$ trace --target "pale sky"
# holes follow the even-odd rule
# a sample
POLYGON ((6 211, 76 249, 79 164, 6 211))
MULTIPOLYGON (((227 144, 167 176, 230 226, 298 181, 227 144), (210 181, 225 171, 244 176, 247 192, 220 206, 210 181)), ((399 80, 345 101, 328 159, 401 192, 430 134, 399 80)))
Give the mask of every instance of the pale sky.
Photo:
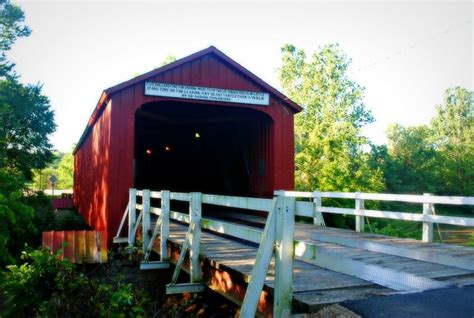
POLYGON ((365 88, 365 102, 377 121, 365 129, 364 133, 376 143, 384 143, 386 126, 395 122, 407 125, 427 123, 435 113, 435 105, 442 103, 445 89, 459 85, 473 90, 473 53, 474 49, 473 28, 474 6, 472 2, 356 2, 270 2, 202 2, 164 1, 132 2, 72 2, 17 1, 25 12, 27 23, 33 31, 30 37, 18 40, 8 57, 17 64, 16 69, 24 83, 43 83, 43 93, 48 96, 55 111, 58 129, 51 139, 56 149, 67 151, 79 138, 103 90, 158 66, 167 55, 173 54, 180 58, 213 45, 278 89, 277 69, 280 64, 280 47, 286 43, 292 43, 310 54, 320 46, 329 43, 337 43, 352 60, 350 76, 365 88))

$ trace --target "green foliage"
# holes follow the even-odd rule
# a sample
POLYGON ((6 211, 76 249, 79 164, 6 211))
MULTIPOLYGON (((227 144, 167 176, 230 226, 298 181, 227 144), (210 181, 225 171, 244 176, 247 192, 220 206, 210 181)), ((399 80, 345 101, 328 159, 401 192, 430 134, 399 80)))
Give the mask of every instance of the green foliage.
POLYGON ((51 175, 55 175, 57 178, 57 183, 55 186, 56 189, 73 189, 74 163, 74 156, 70 153, 55 153, 53 162, 47 168, 39 170, 33 170, 33 178, 32 189, 37 190, 44 190, 52 187, 50 180, 51 175))
POLYGON ((52 168, 48 167, 44 169, 37 169, 33 170, 33 175, 31 188, 36 191, 43 191, 47 189, 51 188, 50 179, 51 175, 56 175, 57 171, 52 168))
POLYGON ((437 105, 437 114, 431 123, 432 128, 435 141, 438 148, 440 159, 438 168, 443 187, 440 190, 444 193, 454 195, 474 195, 474 114, 473 110, 474 100, 474 92, 468 90, 460 87, 446 89, 444 105, 437 105))
POLYGON ((25 195, 26 191, 23 187, 23 182, 22 175, 14 170, 0 169, 0 266, 15 263, 15 258, 19 257, 22 250, 26 244, 33 246, 39 246, 41 238, 39 234, 43 231, 52 229, 54 226, 54 215, 50 200, 42 193, 36 193, 25 195))
POLYGON ((384 235, 403 238, 410 238, 414 239, 421 240, 422 235, 421 224, 417 222, 410 222, 394 220, 385 222, 383 221, 372 222, 370 228, 374 233, 384 235))
MULTIPOLYGON (((59 230, 63 230, 63 228, 57 226, 52 206, 51 199, 42 192, 36 192, 23 197, 22 201, 27 205, 33 208, 35 212, 34 215, 33 222, 35 226, 38 230, 38 234, 44 231, 54 230, 55 229, 59 230)), ((35 235, 27 241, 28 245, 37 246, 41 245, 41 240, 40 235, 35 235)))
POLYGON ((171 55, 167 55, 161 63, 160 66, 161 67, 176 61, 177 60, 175 55, 169 54, 171 55))
POLYGON ((4 304, 1 315, 7 317, 15 316, 26 317, 31 317, 38 313, 40 307, 44 300, 50 299, 57 279, 60 273, 72 272, 72 265, 66 261, 62 261, 55 255, 50 255, 49 251, 45 250, 35 250, 37 251, 25 252, 22 256, 25 263, 21 265, 10 265, 7 272, 3 273, 2 278, 2 295, 4 304))
POLYGON ((69 317, 144 317, 149 300, 143 293, 135 289, 129 284, 125 284, 119 281, 113 284, 104 284, 90 278, 83 273, 77 270, 75 266, 66 260, 62 260, 56 255, 51 255, 48 249, 41 249, 23 253, 23 259, 25 263, 21 265, 13 265, 8 267, 8 271, 2 274, 2 296, 4 305, 0 310, 0 317, 63 316, 66 312, 69 317))
POLYGON ((291 45, 285 45, 282 49, 282 65, 279 71, 280 81, 288 96, 304 107, 304 112, 298 115, 295 120, 296 148, 295 164, 296 168, 296 186, 299 190, 348 191, 377 191, 383 189, 383 181, 382 172, 379 168, 369 165, 370 155, 362 150, 368 145, 368 140, 362 136, 361 128, 374 120, 372 116, 363 103, 363 88, 348 77, 347 72, 350 61, 337 45, 326 45, 316 52, 308 59, 305 52, 297 49, 291 45))
POLYGON ((378 165, 383 169, 386 180, 386 187, 389 192, 400 193, 433 193, 443 195, 459 195, 470 196, 474 195, 474 137, 473 92, 459 87, 446 90, 445 103, 437 106, 437 115, 432 119, 431 124, 411 127, 404 127, 397 124, 390 126, 387 132, 388 142, 388 147, 381 146, 372 148, 373 165, 378 165))
POLYGON ((4 80, 0 82, 0 167, 7 167, 22 172, 27 179, 31 179, 31 170, 44 168, 52 159, 52 146, 48 140, 48 136, 55 131, 54 113, 50 108, 49 100, 41 92, 41 86, 35 85, 23 85, 14 80, 4 80))
POLYGON ((24 243, 37 234, 37 229, 34 223, 34 218, 35 212, 33 208, 25 204, 22 200, 22 189, 19 185, 21 179, 21 175, 15 174, 14 171, 8 171, 4 169, 0 169, 0 259, 0 266, 11 264, 15 262, 14 258, 19 256, 19 253, 23 247, 24 243))
POLYGON ((60 189, 72 189, 73 187, 74 165, 74 157, 72 153, 68 153, 63 156, 63 157, 59 163, 57 171, 57 175, 58 181, 57 188, 60 189))
POLYGON ((6 53, 10 50, 12 46, 19 37, 25 37, 30 35, 31 31, 24 23, 24 14, 20 7, 12 3, 8 0, 0 0, 0 26, 1 24, 0 33, 0 78, 10 77, 14 77, 15 75, 13 71, 14 64, 7 60, 6 53))
POLYGON ((385 175, 387 188, 397 193, 433 193, 437 191, 439 187, 439 177, 437 168, 439 161, 435 144, 432 141, 433 132, 428 126, 406 127, 396 124, 390 126, 387 131, 388 145, 388 154, 385 175))

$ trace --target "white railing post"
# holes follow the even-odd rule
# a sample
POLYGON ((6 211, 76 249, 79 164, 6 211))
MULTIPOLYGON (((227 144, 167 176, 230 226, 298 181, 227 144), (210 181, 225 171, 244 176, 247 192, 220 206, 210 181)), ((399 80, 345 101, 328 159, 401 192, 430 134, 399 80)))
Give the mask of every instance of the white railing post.
POLYGON ((287 197, 278 197, 275 222, 275 276, 274 299, 273 313, 274 317, 281 317, 285 315, 290 315, 291 311, 291 305, 293 297, 293 272, 294 252, 295 202, 295 198, 287 197))
POLYGON ((324 218, 320 209, 322 205, 322 197, 320 193, 321 192, 315 191, 313 194, 314 209, 313 214, 313 224, 317 226, 325 226, 325 223, 324 218))
POLYGON ((142 237, 143 249, 145 250, 149 246, 150 238, 151 238, 150 231, 150 190, 143 190, 142 193, 142 206, 143 210, 142 211, 143 215, 142 224, 142 237))
MULTIPOLYGON (((422 241, 425 242, 432 242, 433 240, 433 223, 429 222, 423 222, 422 229, 422 241)), ((433 215, 434 213, 434 204, 430 203, 423 203, 423 215, 433 215)), ((427 193, 422 194, 425 196, 429 196, 432 194, 427 193)))
POLYGON ((201 193, 193 192, 190 196, 189 215, 190 213, 190 226, 195 228, 190 234, 190 277, 191 283, 198 283, 202 281, 202 273, 200 263, 199 254, 200 248, 201 226, 200 227, 202 209, 201 202, 201 193))
MULTIPOLYGON (((364 232, 364 228, 365 222, 364 216, 355 215, 355 227, 357 232, 364 232)), ((364 204, 364 200, 359 198, 360 194, 359 192, 356 192, 355 207, 355 209, 359 211, 363 211, 365 208, 364 204)))
POLYGON ((166 190, 162 190, 161 206, 162 220, 160 232, 160 251, 161 261, 165 261, 169 260, 168 252, 167 243, 169 236, 169 229, 170 207, 170 192, 166 190))
POLYGON ((259 246, 251 274, 251 277, 246 290, 239 317, 243 318, 250 317, 255 317, 263 286, 273 253, 275 240, 276 217, 277 201, 279 199, 274 197, 261 238, 259 246))
POLYGON ((129 212, 128 233, 128 244, 129 246, 133 246, 135 242, 135 238, 134 231, 136 220, 136 189, 132 188, 129 191, 129 212))

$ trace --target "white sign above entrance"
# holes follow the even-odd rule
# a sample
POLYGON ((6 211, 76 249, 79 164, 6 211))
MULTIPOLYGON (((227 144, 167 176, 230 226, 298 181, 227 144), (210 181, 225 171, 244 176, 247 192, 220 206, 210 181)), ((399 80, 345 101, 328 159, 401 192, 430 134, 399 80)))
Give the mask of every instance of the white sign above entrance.
POLYGON ((195 86, 181 85, 156 82, 145 82, 145 95, 152 96, 172 97, 177 98, 200 100, 217 101, 235 103, 259 105, 269 105, 269 94, 265 93, 248 91, 234 90, 216 88, 195 86))

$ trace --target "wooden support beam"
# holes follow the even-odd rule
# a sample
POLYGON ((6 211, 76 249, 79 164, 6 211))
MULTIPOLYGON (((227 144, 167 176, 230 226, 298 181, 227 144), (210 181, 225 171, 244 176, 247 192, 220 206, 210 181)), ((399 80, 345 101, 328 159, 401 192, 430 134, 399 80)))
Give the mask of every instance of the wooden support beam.
POLYGON ((128 244, 129 246, 133 246, 135 242, 135 236, 134 231, 136 220, 136 189, 132 188, 129 191, 129 209, 128 207, 129 212, 128 233, 128 244))
POLYGON ((142 214, 142 237, 143 249, 147 249, 149 245, 151 237, 150 231, 151 227, 150 222, 150 190, 146 189, 142 191, 142 203, 143 207, 142 214))
POLYGON ((113 239, 113 243, 119 244, 122 243, 128 243, 128 237, 114 237, 113 239))
POLYGON ((274 306, 273 315, 276 317, 282 317, 284 312, 291 312, 291 305, 293 297, 293 273, 294 251, 294 234, 295 220, 294 216, 295 208, 295 199, 288 197, 278 197, 275 221, 275 275, 274 298, 274 306))
MULTIPOLYGON (((365 218, 364 216, 360 215, 356 215, 355 218, 355 227, 356 232, 364 232, 365 218)), ((362 199, 357 198, 356 200, 355 198, 355 209, 359 211, 363 211, 365 208, 364 204, 364 200, 362 199)), ((357 194, 361 195, 358 193, 356 193, 357 196, 357 194)))
POLYGON ((256 311, 266 276, 273 252, 275 239, 275 219, 277 198, 273 198, 272 207, 269 213, 258 250, 253 268, 252 269, 250 281, 247 288, 239 316, 243 318, 248 317, 255 317, 256 311))
POLYGON ((205 288, 203 284, 201 283, 181 283, 183 284, 167 285, 166 288, 166 294, 175 294, 190 293, 203 292, 205 288))
POLYGON ((190 273, 191 283, 198 283, 202 282, 202 274, 201 265, 199 257, 200 248, 201 228, 200 224, 201 222, 202 207, 201 200, 201 193, 193 192, 190 197, 189 213, 190 217, 191 224, 194 228, 194 230, 190 232, 189 242, 190 244, 190 273))
POLYGON ((162 261, 166 261, 169 260, 168 249, 167 243, 169 238, 169 233, 170 211, 170 192, 164 189, 161 193, 161 216, 162 220, 160 230, 160 256, 162 261))
POLYGON ((169 285, 175 285, 177 281, 185 258, 189 243, 189 238, 190 234, 193 230, 193 225, 191 224, 188 228, 183 245, 182 244, 180 254, 173 273, 171 281, 169 285))
POLYGON ((317 192, 315 192, 312 194, 316 196, 314 197, 313 201, 314 203, 313 212, 313 224, 317 226, 325 226, 325 223, 323 215, 320 210, 320 209, 322 205, 322 197, 318 195, 317 196, 317 192))
POLYGON ((142 261, 140 265, 140 270, 144 270, 161 269, 168 269, 170 265, 169 262, 155 261, 142 261))
POLYGON ((119 238, 126 220, 128 216, 129 212, 129 207, 127 203, 127 205, 123 215, 118 229, 115 238, 119 238))
MULTIPOLYGON (((422 227, 422 241, 425 242, 432 242, 433 240, 433 223, 427 222, 423 222, 422 227)), ((434 215, 434 204, 430 203, 423 203, 423 215, 434 215)), ((422 194, 425 196, 429 196, 432 194, 426 193, 422 194)))

